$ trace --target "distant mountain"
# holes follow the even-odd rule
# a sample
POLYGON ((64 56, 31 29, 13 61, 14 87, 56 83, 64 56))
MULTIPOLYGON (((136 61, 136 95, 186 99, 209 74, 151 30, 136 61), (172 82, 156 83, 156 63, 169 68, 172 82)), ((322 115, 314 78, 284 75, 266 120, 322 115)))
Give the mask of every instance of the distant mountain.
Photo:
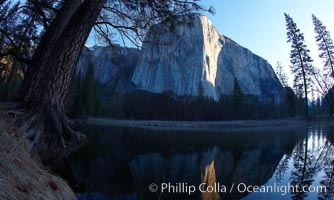
POLYGON ((203 94, 212 98, 218 100, 221 95, 228 95, 232 93, 235 77, 239 82, 240 86, 245 94, 251 94, 259 96, 263 100, 275 97, 276 101, 279 101, 281 92, 283 88, 275 74, 271 66, 267 61, 248 50, 227 37, 219 33, 206 16, 199 14, 193 14, 188 16, 191 18, 191 23, 180 22, 174 29, 170 30, 167 25, 163 22, 152 27, 144 40, 141 50, 137 49, 120 47, 94 47, 85 49, 78 64, 77 74, 84 75, 88 64, 94 65, 94 75, 101 85, 113 88, 115 92, 124 93, 137 89, 141 90, 145 90, 156 93, 171 92, 177 95, 186 95, 197 96, 199 92, 199 87, 203 87, 203 94))

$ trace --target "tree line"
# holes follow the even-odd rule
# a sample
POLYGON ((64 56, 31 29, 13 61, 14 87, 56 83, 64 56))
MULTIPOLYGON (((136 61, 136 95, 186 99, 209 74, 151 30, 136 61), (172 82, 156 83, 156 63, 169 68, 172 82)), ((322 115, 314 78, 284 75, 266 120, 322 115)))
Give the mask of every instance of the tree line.
POLYGON ((198 85, 198 96, 192 96, 188 95, 178 96, 168 91, 161 93, 154 93, 142 90, 138 90, 125 94, 115 94, 111 96, 102 96, 100 87, 92 77, 91 73, 86 73, 85 77, 75 77, 72 81, 70 90, 66 105, 66 110, 69 115, 76 118, 92 116, 122 119, 159 120, 203 121, 216 120, 236 120, 259 119, 270 119, 295 116, 299 114, 301 109, 298 109, 298 100, 291 89, 286 91, 278 96, 272 95, 264 99, 252 94, 245 94, 239 84, 239 82, 235 77, 232 94, 230 95, 221 95, 218 101, 203 94, 201 84, 198 85))

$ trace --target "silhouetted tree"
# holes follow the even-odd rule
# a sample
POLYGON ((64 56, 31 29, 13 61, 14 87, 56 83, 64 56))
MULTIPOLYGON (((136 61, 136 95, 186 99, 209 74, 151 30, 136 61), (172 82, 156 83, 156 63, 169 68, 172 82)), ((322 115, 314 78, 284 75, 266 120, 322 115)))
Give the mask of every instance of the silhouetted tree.
POLYGON ((334 111, 334 101, 333 90, 334 80, 332 77, 325 75, 327 74, 322 74, 322 73, 319 69, 315 68, 313 70, 313 79, 315 83, 315 85, 314 83, 317 92, 321 94, 324 98, 327 104, 330 116, 331 115, 332 115, 334 111))
POLYGON ((83 106, 84 111, 82 111, 86 114, 92 115, 97 113, 99 109, 98 85, 97 81, 94 80, 94 70, 93 65, 89 64, 86 72, 86 76, 83 82, 82 88, 81 91, 81 98, 83 106))
POLYGON ((72 79, 65 107, 65 110, 68 115, 72 117, 76 117, 82 115, 84 109, 83 108, 83 102, 81 98, 82 90, 82 85, 83 79, 82 81, 81 76, 76 76, 72 79))
POLYGON ((199 98, 203 98, 204 96, 204 90, 202 82, 201 81, 198 83, 197 90, 197 94, 199 98))
POLYGON ((278 78, 280 82, 283 86, 284 87, 288 87, 288 78, 285 73, 282 65, 280 62, 277 62, 276 69, 275 71, 278 78))
POLYGON ((65 108, 67 112, 70 116, 76 116, 74 117, 83 116, 90 115, 90 116, 99 114, 100 109, 100 102, 99 91, 100 89, 98 83, 94 78, 94 67, 90 64, 87 69, 83 78, 79 75, 73 78, 71 83, 70 88, 67 99, 65 108))
POLYGON ((291 116, 295 116, 297 114, 298 102, 298 98, 291 88, 290 87, 286 87, 286 93, 285 98, 284 102, 285 100, 285 104, 287 107, 287 111, 290 117, 291 116))
POLYGON ((234 84, 232 94, 232 108, 235 113, 235 114, 240 115, 244 110, 244 95, 237 79, 235 77, 234 81, 234 84))
POLYGON ((334 100, 333 95, 330 91, 334 84, 333 82, 334 74, 334 45, 331 36, 329 32, 320 20, 314 15, 312 15, 312 19, 314 26, 314 30, 316 34, 315 38, 320 52, 319 57, 323 59, 324 66, 324 70, 323 74, 320 70, 315 70, 315 76, 318 88, 317 88, 320 93, 324 96, 326 101, 328 105, 330 115, 332 115, 334 111, 334 100))
POLYGON ((296 23, 293 20, 288 14, 284 13, 286 23, 287 31, 287 38, 288 38, 287 42, 291 43, 291 48, 290 56, 291 68, 294 75, 294 80, 296 85, 299 89, 303 89, 304 93, 305 112, 305 116, 308 116, 308 89, 311 83, 311 77, 313 73, 313 67, 310 63, 313 61, 309 55, 309 51, 304 41, 304 36, 297 27, 296 23))
POLYGON ((331 75, 334 79, 334 45, 331 36, 329 32, 320 20, 314 15, 312 15, 312 18, 314 26, 314 30, 316 34, 315 38, 320 52, 319 57, 323 59, 324 64, 324 68, 326 72, 326 75, 331 75))

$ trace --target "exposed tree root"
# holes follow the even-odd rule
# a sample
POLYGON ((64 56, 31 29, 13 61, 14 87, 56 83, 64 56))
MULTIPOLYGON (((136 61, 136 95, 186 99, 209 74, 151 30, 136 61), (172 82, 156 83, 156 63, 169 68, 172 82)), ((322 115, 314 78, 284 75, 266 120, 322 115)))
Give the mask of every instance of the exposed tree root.
POLYGON ((23 107, 21 103, 15 102, 8 103, 0 102, 0 111, 3 112, 10 110, 16 111, 14 112, 21 111, 19 110, 24 108, 23 107))
POLYGON ((30 148, 30 152, 33 154, 38 154, 43 162, 48 165, 52 165, 57 163, 64 157, 79 147, 81 142, 81 134, 78 132, 72 129, 70 120, 65 115, 61 108, 43 105, 31 106, 28 107, 18 103, 8 103, 10 104, 0 103, 0 111, 5 111, 8 115, 8 131, 16 134, 31 141, 30 148))

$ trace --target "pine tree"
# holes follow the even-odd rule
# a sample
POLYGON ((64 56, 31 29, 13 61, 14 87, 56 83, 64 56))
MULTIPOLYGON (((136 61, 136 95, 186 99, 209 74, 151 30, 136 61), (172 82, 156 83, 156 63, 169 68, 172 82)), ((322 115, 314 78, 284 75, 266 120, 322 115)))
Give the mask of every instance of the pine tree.
POLYGON ((303 90, 304 96, 305 112, 305 116, 308 116, 308 89, 311 83, 311 77, 314 71, 311 64, 312 60, 309 54, 309 50, 308 50, 304 40, 304 36, 297 27, 296 23, 293 20, 288 14, 284 13, 286 23, 287 31, 287 42, 291 43, 290 61, 292 65, 291 66, 292 73, 294 74, 294 80, 297 88, 303 90))
POLYGON ((278 78, 281 83, 284 87, 288 87, 288 78, 285 73, 282 65, 280 62, 277 62, 276 69, 276 71, 275 71, 278 78))
POLYGON ((243 110, 244 99, 244 95, 237 79, 235 77, 234 82, 234 86, 232 94, 232 107, 233 111, 237 114, 241 114, 243 110))
POLYGON ((197 88, 197 93, 199 98, 202 99, 204 96, 204 90, 203 85, 201 81, 199 81, 197 88))
POLYGON ((82 115, 84 109, 83 108, 83 102, 81 96, 81 92, 83 87, 81 78, 80 73, 78 73, 79 74, 78 76, 74 76, 71 82, 71 83, 68 95, 67 96, 65 108, 66 113, 70 115, 72 117, 76 117, 82 115))
POLYGON ((91 114, 89 115, 95 114, 98 110, 98 93, 97 95, 98 88, 97 84, 94 78, 94 70, 93 65, 89 64, 86 73, 86 75, 81 92, 81 97, 83 102, 84 112, 86 114, 91 114))
POLYGON ((286 91, 285 102, 287 107, 287 111, 290 117, 291 116, 295 116, 297 113, 299 107, 298 102, 298 97, 290 87, 286 87, 286 91))
POLYGON ((314 26, 314 30, 316 34, 315 38, 318 46, 318 50, 320 51, 319 57, 323 59, 324 63, 324 68, 326 75, 331 75, 334 79, 334 45, 329 32, 319 19, 314 15, 312 15, 312 19, 314 26))

